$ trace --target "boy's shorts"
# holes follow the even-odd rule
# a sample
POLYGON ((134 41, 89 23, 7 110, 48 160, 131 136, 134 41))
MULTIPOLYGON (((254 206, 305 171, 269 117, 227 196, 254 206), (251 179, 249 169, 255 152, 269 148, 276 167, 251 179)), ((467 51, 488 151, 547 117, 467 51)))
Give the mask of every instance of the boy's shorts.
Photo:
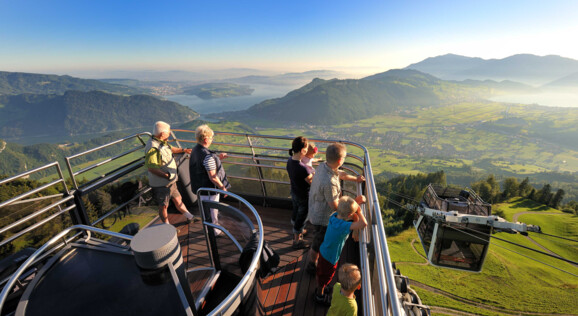
POLYGON ((327 226, 319 225, 313 225, 314 227, 314 235, 313 240, 311 245, 311 249, 316 252, 319 253, 319 249, 324 239, 325 234, 327 229, 327 226))
POLYGON ((320 255, 318 261, 316 270, 316 274, 318 282, 318 287, 321 288, 327 286, 331 281, 334 275, 337 268, 338 262, 334 265, 332 264, 320 255))
POLYGON ((181 196, 177 188, 176 182, 167 187, 151 187, 153 195, 154 198, 156 203, 160 206, 168 206, 171 198, 181 198, 181 196))

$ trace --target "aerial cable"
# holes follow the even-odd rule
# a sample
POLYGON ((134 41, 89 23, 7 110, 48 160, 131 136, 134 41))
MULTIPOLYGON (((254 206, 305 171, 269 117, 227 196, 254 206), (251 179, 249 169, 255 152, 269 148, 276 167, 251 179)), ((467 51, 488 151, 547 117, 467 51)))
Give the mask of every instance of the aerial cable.
MULTIPOLYGON (((415 212, 417 212, 411 209, 406 207, 406 206, 401 204, 401 203, 390 198, 386 197, 387 201, 389 201, 389 203, 391 203, 395 205, 408 211, 415 212)), ((417 201, 413 200, 412 202, 418 203, 417 201)))
MULTIPOLYGON (((420 201, 417 200, 413 197, 406 195, 405 195, 398 193, 390 192, 390 194, 395 195, 399 197, 401 197, 415 203, 419 203, 420 201)), ((388 199, 390 198, 388 197, 387 197, 388 199)))
POLYGON ((578 277, 578 275, 577 275, 573 273, 554 266, 536 259, 523 254, 516 251, 500 245, 493 243, 491 244, 500 247, 504 249, 515 253, 521 256, 525 257, 529 259, 545 265, 558 270, 565 273, 569 274, 573 276, 578 277))
MULTIPOLYGON (((522 245, 499 238, 481 232, 477 232, 483 235, 489 236, 496 239, 507 242, 516 246, 522 247, 542 254, 547 255, 560 260, 565 261, 574 265, 578 265, 578 263, 564 258, 559 256, 556 256, 536 250, 522 245)), ((531 257, 515 251, 506 247, 500 245, 493 242, 490 244, 497 246, 525 257, 537 262, 556 269, 574 276, 578 277, 578 275, 554 266, 531 257)), ((480 237, 461 230, 453 226, 451 227, 463 233, 475 238, 485 241, 486 240, 480 237)), ((465 229, 474 230, 470 228, 464 227, 465 229)))
POLYGON ((562 257, 557 255, 554 255, 538 250, 522 245, 503 239, 493 236, 490 237, 512 244, 513 244, 520 247, 548 256, 570 263, 574 265, 578 265, 578 262, 573 261, 562 257))
POLYGON ((414 211, 408 208, 404 205, 401 204, 401 203, 394 200, 388 199, 389 203, 390 203, 401 208, 411 212, 415 212, 414 211))
POLYGON ((544 235, 553 237, 566 240, 574 242, 578 242, 578 240, 568 238, 554 235, 549 234, 545 233, 537 233, 539 237, 539 235, 544 235))
MULTIPOLYGON (((482 235, 488 236, 492 238, 512 244, 516 246, 542 254, 548 256, 567 262, 574 265, 578 265, 578 262, 573 261, 562 257, 557 255, 553 255, 542 251, 525 246, 520 244, 503 239, 492 235, 477 231, 467 227, 461 227, 464 229, 474 231, 482 235)), ((470 236, 485 241, 485 240, 478 236, 476 236, 460 229, 454 226, 451 226, 452 228, 470 236)))

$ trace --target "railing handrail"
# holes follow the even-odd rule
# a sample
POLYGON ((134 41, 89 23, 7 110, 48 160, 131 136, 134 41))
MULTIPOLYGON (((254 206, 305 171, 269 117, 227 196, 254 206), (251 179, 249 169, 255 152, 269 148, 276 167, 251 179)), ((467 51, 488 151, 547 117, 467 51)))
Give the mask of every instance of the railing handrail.
MULTIPOLYGON (((211 311, 208 315, 218 315, 225 309, 238 299, 238 297, 245 286, 255 278, 257 265, 259 262, 264 243, 264 231, 262 221, 256 209, 250 203, 240 196, 234 193, 212 188, 200 188, 199 191, 210 192, 221 194, 225 194, 244 204, 254 216, 257 222, 257 226, 259 237, 258 245, 248 268, 244 275, 237 285, 221 303, 211 311)), ((250 228, 253 223, 248 223, 250 228)))
MULTIPOLYGON (((359 166, 365 173, 367 193, 371 199, 368 203, 368 208, 367 212, 371 212, 372 235, 375 257, 375 269, 373 273, 377 275, 378 288, 373 290, 369 279, 362 283, 364 290, 364 310, 367 315, 377 315, 377 307, 369 299, 375 295, 380 295, 381 310, 389 315, 406 315, 397 297, 395 279, 388 248, 382 217, 370 162, 369 152, 366 147, 358 143, 349 141, 311 138, 310 140, 319 143, 340 143, 360 149, 363 153, 363 157, 352 154, 348 149, 347 157, 357 160, 363 165, 359 166)), ((247 139, 248 143, 242 144, 234 143, 213 142, 212 146, 241 147, 251 148, 251 154, 247 153, 247 156, 252 155, 251 159, 260 159, 255 153, 254 149, 263 149, 283 152, 288 148, 254 145, 250 140, 256 138, 292 141, 295 137, 284 136, 262 135, 228 132, 220 132, 214 131, 215 135, 224 136, 235 136, 247 139)), ((196 143, 196 139, 190 140, 180 139, 173 133, 173 141, 179 143, 196 143)), ((372 243, 360 239, 360 246, 368 247, 372 243)), ((173 132, 195 133, 194 131, 178 129, 173 129, 173 132)), ((266 165, 251 164, 257 167, 265 167, 266 165)), ((362 260, 366 260, 368 256, 362 256, 362 260)), ((261 181, 269 181, 265 179, 254 179, 261 181)), ((361 265, 366 265, 370 262, 366 261, 361 265)), ((372 269, 367 265, 365 269, 372 269)), ((234 165, 243 163, 230 163, 234 165)), ((355 173, 352 169, 348 171, 355 173)), ((274 166, 277 169, 283 169, 274 166)), ((367 275, 370 273, 361 273, 367 275)), ((229 162, 223 161, 224 164, 229 162)))
MULTIPOLYGON (((374 315, 382 311, 389 315, 403 315, 404 313, 396 294, 395 279, 392 267, 382 218, 368 150, 362 145, 354 142, 338 140, 318 139, 310 139, 317 143, 331 143, 338 142, 361 150, 364 154, 360 156, 350 153, 349 147, 347 157, 358 162, 350 164, 362 170, 366 178, 365 186, 368 203, 363 208, 371 222, 360 237, 361 241, 360 246, 365 247, 361 265, 367 270, 363 277, 366 282, 362 282, 364 293, 363 303, 366 315, 374 315), (367 254, 372 249, 376 256, 369 261, 367 254), (374 280, 378 281, 371 286, 374 280)), ((268 168, 283 169, 272 164, 258 164, 257 161, 262 160, 278 162, 283 162, 285 158, 275 160, 273 156, 261 157, 255 153, 255 149, 262 149, 281 152, 280 157, 288 157, 287 148, 271 146, 264 146, 257 144, 252 140, 259 139, 268 139, 285 140, 289 144, 295 137, 223 132, 214 132, 218 135, 240 137, 247 139, 247 143, 213 143, 214 147, 227 146, 237 146, 251 149, 251 153, 239 153, 239 156, 244 155, 249 159, 253 159, 254 163, 232 162, 222 162, 244 165, 259 168, 268 168)), ((145 143, 141 137, 145 135, 151 137, 151 133, 138 133, 98 147, 66 158, 66 163, 76 189, 75 175, 70 164, 70 160, 133 138, 138 138, 144 147, 145 143)), ((256 181, 289 184, 289 182, 272 179, 264 179, 260 173, 258 178, 251 179, 256 181)), ((196 143, 196 140, 178 139, 174 133, 172 141, 187 143, 196 143)), ((109 212, 97 220, 97 223, 117 211, 120 207, 109 212)), ((239 196, 235 195, 244 201, 252 212, 256 213, 252 205, 239 196)), ((344 170, 355 174, 357 169, 350 168, 346 166, 344 170)), ((193 133, 193 131, 174 129, 173 132, 184 132, 193 133)), ((259 230, 262 234, 262 225, 258 216, 259 220, 259 230)), ((0 207, 9 204, 5 201, 0 203, 0 207)), ((262 248, 262 238, 260 238, 259 250, 262 248)), ((361 191, 362 186, 358 185, 356 190, 361 191)), ((239 293, 240 289, 235 288, 235 293, 239 293)), ((0 185, 8 180, 2 179, 0 185)), ((227 192, 231 196, 235 193, 227 192)), ((18 200, 13 197, 12 202, 18 200)), ((237 177, 244 179, 249 177, 237 177)), ((14 179, 21 176, 9 178, 14 179)), ((264 191, 264 196, 268 193, 264 191)))
POLYGON ((142 132, 125 137, 79 153, 75 154, 71 156, 65 157, 65 161, 68 169, 71 180, 75 189, 78 189, 78 184, 76 180, 76 176, 100 166, 125 156, 142 148, 146 145, 146 142, 140 137, 144 135, 150 138, 152 137, 151 133, 147 132, 142 132), (111 157, 103 161, 93 164, 78 171, 74 172, 71 162, 72 160, 106 148, 135 138, 141 142, 142 147, 137 147, 121 154, 116 156, 111 157))
POLYGON ((373 172, 371 166, 369 154, 367 150, 365 150, 366 165, 364 169, 366 172, 366 179, 370 179, 371 185, 368 186, 368 192, 370 188, 373 196, 373 216, 372 221, 376 221, 377 227, 378 229, 376 238, 374 240, 376 254, 375 260, 377 264, 378 273, 382 298, 389 298, 390 309, 382 301, 382 311, 385 313, 390 313, 393 315, 406 315, 397 297, 395 280, 395 276, 389 255, 389 251, 378 199, 377 191, 374 182, 373 172))

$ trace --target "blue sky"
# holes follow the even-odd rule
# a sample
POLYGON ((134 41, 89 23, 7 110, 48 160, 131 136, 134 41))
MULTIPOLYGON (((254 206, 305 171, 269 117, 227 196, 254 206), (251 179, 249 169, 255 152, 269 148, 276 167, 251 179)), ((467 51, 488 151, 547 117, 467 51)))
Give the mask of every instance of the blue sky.
POLYGON ((191 0, 185 1, 111 0, 0 0, 0 71, 16 71, 64 74, 82 70, 180 70, 199 71, 211 69, 250 68, 280 72, 326 69, 369 74, 404 67, 429 57, 450 53, 487 59, 502 58, 520 53, 543 55, 553 54, 578 60, 578 17, 578 1, 518 1, 387 1, 313 1, 251 1, 191 0))

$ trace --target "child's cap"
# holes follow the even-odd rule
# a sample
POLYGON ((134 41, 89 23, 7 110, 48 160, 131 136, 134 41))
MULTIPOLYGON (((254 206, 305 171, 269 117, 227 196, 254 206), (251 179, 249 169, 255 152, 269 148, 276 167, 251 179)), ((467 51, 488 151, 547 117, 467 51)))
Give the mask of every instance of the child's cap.
POLYGON ((316 154, 318 153, 318 149, 316 145, 312 142, 311 141, 308 145, 307 155, 316 154))

